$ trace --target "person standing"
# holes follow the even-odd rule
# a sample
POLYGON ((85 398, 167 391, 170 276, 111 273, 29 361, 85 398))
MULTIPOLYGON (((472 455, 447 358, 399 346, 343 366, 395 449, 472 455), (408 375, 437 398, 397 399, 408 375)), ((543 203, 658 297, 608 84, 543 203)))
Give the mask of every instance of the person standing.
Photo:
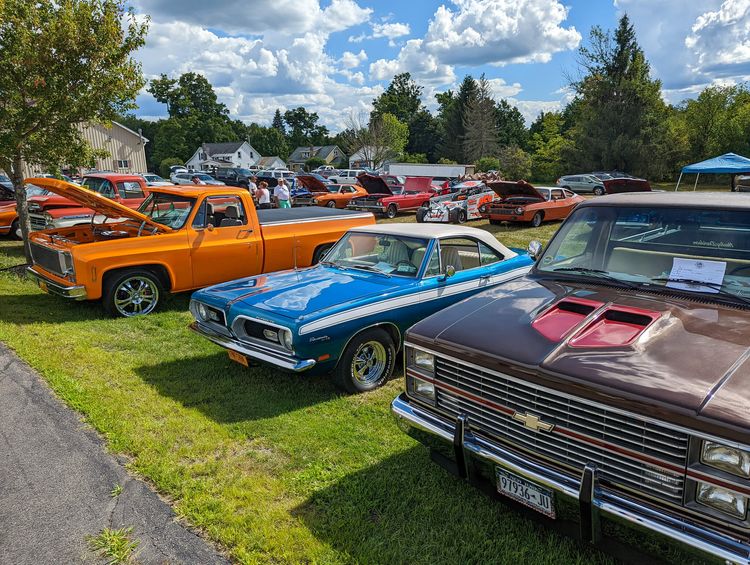
POLYGON ((258 185, 255 195, 257 199, 259 209, 267 209, 271 208, 271 204, 270 193, 268 189, 268 185, 266 181, 261 181, 258 185))
POLYGON ((278 183, 274 190, 274 196, 277 202, 278 208, 291 208, 290 199, 290 191, 288 187, 287 187, 283 178, 278 180, 278 183))
POLYGON ((253 176, 249 179, 248 185, 248 189, 250 193, 250 194, 254 196, 258 188, 257 184, 257 177, 253 176))

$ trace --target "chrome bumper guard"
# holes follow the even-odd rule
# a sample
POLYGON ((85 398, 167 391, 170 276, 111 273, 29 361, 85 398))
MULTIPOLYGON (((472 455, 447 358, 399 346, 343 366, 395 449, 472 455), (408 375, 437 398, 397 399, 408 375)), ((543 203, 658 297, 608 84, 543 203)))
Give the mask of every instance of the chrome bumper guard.
POLYGON ((40 288, 48 293, 64 297, 70 299, 80 301, 87 299, 87 293, 85 287, 81 285, 65 286, 37 272, 31 266, 26 269, 27 274, 33 279, 40 288))
POLYGON ((287 370, 294 372, 302 372, 312 368, 317 362, 313 359, 308 359, 304 360, 281 354, 281 353, 250 344, 242 342, 234 338, 223 335, 205 325, 195 321, 189 325, 189 329, 199 334, 225 349, 229 349, 246 356, 253 360, 272 365, 287 370))
POLYGON ((452 446, 456 463, 433 451, 433 459, 447 470, 465 479, 472 480, 472 467, 467 456, 501 467, 578 502, 580 509, 581 539, 595 544, 601 540, 601 516, 658 534, 720 561, 745 565, 750 565, 750 544, 720 533, 710 531, 703 526, 689 522, 684 518, 651 507, 598 486, 595 465, 587 465, 580 477, 571 476, 532 461, 523 455, 474 435, 467 427, 467 417, 461 414, 454 422, 428 412, 402 394, 392 402, 391 410, 401 428, 415 437, 425 434, 452 446))

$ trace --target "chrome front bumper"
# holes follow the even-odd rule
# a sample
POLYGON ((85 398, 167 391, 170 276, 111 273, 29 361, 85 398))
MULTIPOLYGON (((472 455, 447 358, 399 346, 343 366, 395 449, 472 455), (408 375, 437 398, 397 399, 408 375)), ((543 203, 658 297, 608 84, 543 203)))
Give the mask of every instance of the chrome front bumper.
POLYGON ((189 325, 190 329, 208 339, 218 345, 246 356, 253 360, 278 367, 293 372, 302 372, 312 368, 317 362, 313 359, 299 359, 262 347, 242 342, 231 337, 224 335, 201 323, 195 321, 189 325))
POLYGON ((347 205, 347 209, 351 210, 360 211, 364 211, 382 214, 386 213, 386 209, 382 206, 375 205, 371 206, 361 205, 347 205))
POLYGON ((471 479, 469 458, 502 468, 555 491, 558 495, 579 502, 581 533, 583 540, 598 543, 601 533, 600 521, 602 517, 661 535, 706 557, 710 557, 720 562, 750 565, 750 544, 721 533, 710 531, 704 526, 689 522, 685 517, 674 515, 598 486, 595 466, 587 466, 580 477, 571 476, 529 460, 526 456, 479 437, 466 428, 466 419, 448 420, 430 413, 411 401, 404 393, 392 402, 391 410, 401 428, 417 440, 431 447, 448 447, 453 453, 456 462, 442 462, 440 457, 433 458, 447 469, 463 478, 471 479))
POLYGON ((87 299, 87 293, 85 287, 81 285, 65 286, 37 272, 31 267, 27 267, 27 273, 37 284, 41 289, 48 293, 64 297, 69 299, 82 301, 87 299))

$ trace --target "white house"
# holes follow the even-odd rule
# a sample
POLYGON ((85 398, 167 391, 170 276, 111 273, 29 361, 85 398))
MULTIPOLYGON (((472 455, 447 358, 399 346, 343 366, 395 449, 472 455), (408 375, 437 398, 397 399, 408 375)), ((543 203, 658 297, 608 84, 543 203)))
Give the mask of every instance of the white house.
POLYGON ((212 167, 227 167, 248 168, 252 166, 256 166, 261 159, 261 155, 248 142, 244 141, 242 142, 208 143, 203 143, 186 163, 187 170, 200 170, 209 169, 212 167))
POLYGON ((262 170, 275 169, 285 169, 287 165, 279 156, 268 156, 260 158, 258 165, 262 170))

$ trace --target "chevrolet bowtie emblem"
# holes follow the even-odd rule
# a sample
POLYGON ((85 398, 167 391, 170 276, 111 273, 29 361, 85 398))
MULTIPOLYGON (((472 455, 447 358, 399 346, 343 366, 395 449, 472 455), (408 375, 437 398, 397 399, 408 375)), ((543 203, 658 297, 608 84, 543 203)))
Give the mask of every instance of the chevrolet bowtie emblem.
POLYGON ((548 432, 553 431, 554 425, 540 420, 538 416, 529 413, 523 414, 515 411, 512 418, 522 423, 528 428, 535 431, 541 431, 548 432))

